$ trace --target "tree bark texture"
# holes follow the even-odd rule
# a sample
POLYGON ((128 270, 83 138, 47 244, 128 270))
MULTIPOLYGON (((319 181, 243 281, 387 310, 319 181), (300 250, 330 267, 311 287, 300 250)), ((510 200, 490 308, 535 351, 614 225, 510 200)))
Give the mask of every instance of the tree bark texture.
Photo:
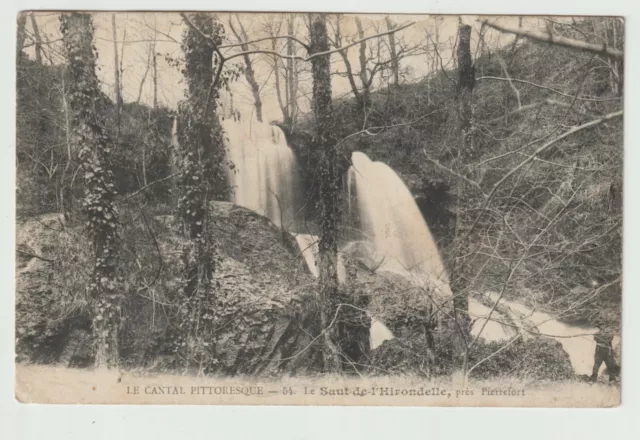
MULTIPOLYGON (((462 174, 464 159, 469 157, 473 152, 473 144, 471 135, 472 119, 472 95, 475 82, 475 70, 472 62, 470 45, 471 27, 467 25, 460 25, 458 31, 458 45, 457 54, 458 68, 457 101, 457 130, 459 138, 458 147, 458 165, 462 174)), ((454 343, 454 369, 466 374, 468 359, 468 297, 464 286, 463 267, 457 259, 455 264, 456 280, 452 286, 454 297, 453 301, 455 325, 454 333, 456 337, 454 343)), ((464 233, 461 227, 464 221, 462 217, 462 197, 464 189, 463 182, 459 181, 457 189, 458 210, 456 221, 456 238, 463 237, 464 233)), ((466 255, 468 250, 465 243, 459 243, 458 255, 466 255)))
MULTIPOLYGON (((334 342, 330 316, 332 299, 336 297, 338 292, 337 253, 337 243, 339 212, 338 197, 341 179, 337 169, 337 153, 332 135, 332 97, 330 73, 330 55, 312 57, 313 93, 313 111, 315 119, 314 148, 320 156, 320 210, 319 271, 319 303, 325 348, 323 361, 325 372, 339 372, 341 368, 338 348, 334 342)), ((329 50, 326 20, 325 14, 310 14, 310 55, 329 50)))

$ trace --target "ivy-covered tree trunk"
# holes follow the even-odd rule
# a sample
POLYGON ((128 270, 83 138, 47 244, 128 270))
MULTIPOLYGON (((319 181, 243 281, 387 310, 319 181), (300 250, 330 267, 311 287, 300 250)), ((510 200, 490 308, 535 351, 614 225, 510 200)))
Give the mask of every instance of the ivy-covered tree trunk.
POLYGON ((85 194, 83 205, 95 258, 92 278, 88 289, 93 321, 93 340, 95 348, 95 366, 118 367, 118 335, 122 296, 116 277, 117 254, 119 245, 119 220, 114 201, 116 194, 109 158, 111 149, 106 134, 104 122, 98 109, 103 100, 95 70, 96 58, 93 45, 94 28, 91 15, 84 13, 71 13, 61 15, 61 26, 70 76, 68 99, 70 109, 73 115, 71 126, 71 138, 76 147, 84 178, 85 194))
MULTIPOLYGON (((473 144, 471 135, 472 113, 472 96, 475 83, 475 70, 472 62, 470 44, 471 26, 460 24, 458 31, 458 47, 457 51, 458 71, 457 98, 457 118, 458 144, 457 161, 460 174, 465 174, 464 163, 473 153, 473 144)), ((459 241, 457 248, 458 257, 454 265, 455 277, 452 283, 455 326, 454 333, 456 335, 454 343, 454 370, 462 374, 466 374, 468 359, 468 330, 469 326, 468 313, 468 296, 465 284, 464 268, 459 256, 468 254, 467 238, 464 243, 459 241)), ((463 226, 465 220, 462 213, 464 188, 462 180, 458 180, 457 189, 456 239, 462 240, 466 232, 463 226)))
MULTIPOLYGON (((215 294, 212 282, 212 274, 214 270, 214 249, 207 230, 207 211, 208 201, 222 191, 220 182, 224 181, 223 159, 224 153, 220 135, 216 131, 215 110, 218 93, 217 87, 211 88, 214 75, 214 46, 221 44, 222 27, 211 14, 197 13, 188 17, 197 30, 189 25, 182 36, 185 55, 185 78, 187 85, 187 100, 181 104, 178 131, 179 166, 181 173, 178 207, 183 224, 187 241, 184 254, 185 278, 183 289, 184 298, 179 317, 180 334, 178 350, 187 367, 196 365, 201 370, 206 369, 215 358, 215 349, 210 341, 204 340, 213 324, 208 318, 212 315, 206 311, 214 306, 215 294), (212 37, 207 39, 202 34, 212 37)), ((215 58, 215 63, 221 62, 215 58)))
MULTIPOLYGON (((313 111, 315 119, 315 128, 313 143, 316 154, 320 155, 319 185, 320 203, 319 276, 319 303, 324 344, 323 367, 326 372, 339 372, 341 368, 340 354, 333 338, 330 315, 332 300, 336 298, 338 293, 337 252, 337 237, 338 233, 340 177, 338 173, 338 159, 332 132, 332 98, 330 72, 330 55, 312 57, 313 93, 313 111)), ((312 55, 329 50, 325 14, 310 14, 310 21, 310 51, 312 55)))

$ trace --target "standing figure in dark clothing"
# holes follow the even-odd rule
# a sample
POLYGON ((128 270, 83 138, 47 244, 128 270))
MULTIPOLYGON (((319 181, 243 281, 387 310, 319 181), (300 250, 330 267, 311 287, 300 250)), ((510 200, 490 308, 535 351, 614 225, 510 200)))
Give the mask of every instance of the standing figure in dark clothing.
POLYGON ((596 343, 596 347, 594 359, 594 364, 592 374, 590 378, 591 382, 596 382, 598 378, 598 372, 603 362, 605 363, 609 376, 609 382, 613 382, 619 375, 619 367, 617 366, 613 357, 613 349, 612 345, 613 335, 609 332, 601 328, 600 328, 598 333, 593 336, 596 343))

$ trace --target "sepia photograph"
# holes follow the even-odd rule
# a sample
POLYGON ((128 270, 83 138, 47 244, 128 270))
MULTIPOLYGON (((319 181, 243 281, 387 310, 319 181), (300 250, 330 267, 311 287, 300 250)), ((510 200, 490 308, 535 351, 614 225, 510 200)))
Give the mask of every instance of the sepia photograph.
POLYGON ((621 405, 622 290, 625 18, 619 16, 441 15, 263 12, 215 12, 53 11, 20 11, 16 22, 15 143, 15 397, 22 403, 75 404, 564 407, 612 408, 621 405))

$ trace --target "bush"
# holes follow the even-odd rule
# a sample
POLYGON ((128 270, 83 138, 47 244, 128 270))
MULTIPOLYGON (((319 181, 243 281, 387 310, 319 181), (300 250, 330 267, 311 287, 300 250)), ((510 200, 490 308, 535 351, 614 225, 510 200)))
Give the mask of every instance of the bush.
MULTIPOLYGON (((519 339, 515 342, 478 366, 471 372, 470 377, 476 379, 484 379, 505 377, 532 380, 565 380, 574 378, 575 374, 568 355, 563 349, 560 343, 550 338, 537 337, 528 340, 519 339)), ((469 363, 470 367, 491 355, 504 346, 508 342, 490 342, 492 343, 477 345, 470 356, 469 363)))

